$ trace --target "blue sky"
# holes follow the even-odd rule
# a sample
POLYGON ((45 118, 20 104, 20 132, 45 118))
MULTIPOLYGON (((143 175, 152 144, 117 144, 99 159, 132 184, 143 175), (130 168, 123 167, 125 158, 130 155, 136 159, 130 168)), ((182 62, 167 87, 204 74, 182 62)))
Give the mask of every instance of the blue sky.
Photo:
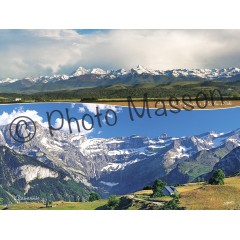
MULTIPOLYGON (((240 127, 239 121, 237 116, 240 116, 240 108, 234 108, 215 110, 194 110, 189 112, 182 110, 179 114, 174 114, 168 111, 168 115, 159 117, 154 115, 155 110, 151 110, 152 119, 151 119, 146 116, 142 119, 137 118, 137 115, 135 121, 131 121, 129 115, 129 109, 126 107, 111 107, 117 114, 117 122, 115 126, 108 126, 102 121, 102 128, 98 127, 97 120, 94 116, 95 105, 88 105, 65 103, 41 103, 37 104, 20 104, 0 105, 0 124, 7 123, 6 121, 10 121, 17 116, 28 116, 34 120, 39 119, 39 116, 42 117, 41 121, 46 124, 47 120, 47 116, 46 111, 50 112, 56 110, 60 110, 63 114, 66 120, 66 113, 65 109, 68 108, 70 117, 75 117, 80 120, 85 113, 89 114, 95 119, 94 124, 95 122, 94 130, 90 132, 88 131, 81 132, 85 134, 87 133, 89 137, 102 137, 106 138, 136 135, 146 136, 154 138, 163 133, 167 133, 169 136, 180 137, 200 134, 208 131, 227 132, 236 129, 240 127), (15 109, 15 115, 12 113, 15 109)), ((101 105, 100 111, 103 115, 101 118, 103 121, 105 112, 109 107, 101 105)), ((52 114, 52 123, 54 126, 56 118, 60 118, 58 114, 52 114)), ((109 122, 113 122, 113 118, 109 118, 109 122)), ((65 131, 69 131, 67 124, 66 126, 65 131)), ((80 129, 83 130, 83 129, 80 123, 80 129)), ((88 118, 84 119, 89 122, 88 118)))
POLYGON ((164 70, 168 69, 189 68, 216 68, 239 67, 240 57, 240 50, 239 46, 240 38, 240 30, 121 30, 99 29, 86 29, 78 30, 64 29, 50 30, 39 29, 37 30, 22 29, 18 30, 0 30, 0 79, 8 78, 22 78, 27 76, 31 76, 35 77, 44 75, 61 74, 71 74, 77 67, 82 66, 88 69, 98 67, 107 70, 124 68, 130 69, 140 65, 150 68, 164 70))

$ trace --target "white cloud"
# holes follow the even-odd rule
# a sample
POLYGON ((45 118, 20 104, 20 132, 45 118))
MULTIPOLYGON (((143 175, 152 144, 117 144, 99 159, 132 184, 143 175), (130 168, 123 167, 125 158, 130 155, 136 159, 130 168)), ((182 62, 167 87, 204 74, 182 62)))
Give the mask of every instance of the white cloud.
POLYGON ((46 75, 56 73, 77 63, 81 57, 82 53, 80 48, 74 45, 75 41, 81 41, 81 36, 74 31, 70 30, 0 30, 0 70, 2 77, 10 77, 19 78, 27 76, 31 76, 46 75))
MULTIPOLYGON (((40 115, 39 116, 37 111, 33 110, 25 110, 21 107, 15 110, 14 109, 11 113, 3 112, 0 116, 0 126, 2 126, 7 125, 12 123, 12 121, 18 117, 23 117, 25 116, 38 123, 44 127, 49 128, 48 122, 44 122, 42 117, 40 115)), ((80 129, 80 134, 83 135, 91 133, 93 131, 93 127, 91 130, 85 130, 82 125, 82 119, 79 119, 78 121, 80 129)), ((70 131, 68 123, 66 119, 62 119, 64 123, 62 129, 59 130, 64 131, 70 133, 70 131)), ((56 128, 60 127, 62 122, 61 118, 57 118, 54 123, 53 127, 56 128)), ((76 122, 71 122, 71 126, 73 133, 78 133, 78 130, 76 122)), ((88 122, 84 120, 84 124, 85 128, 90 129, 92 125, 88 122)), ((27 122, 31 121, 26 118, 23 119, 27 122)))
POLYGON ((113 118, 114 117, 113 114, 108 113, 107 115, 109 118, 113 118))
MULTIPOLYGON (((91 133, 94 129, 93 130, 92 125, 86 121, 78 120, 78 121, 80 132, 78 131, 78 127, 76 122, 74 121, 71 122, 71 125, 72 133, 77 134, 75 133, 80 133, 80 135, 85 135, 91 133), (88 129, 92 128, 91 130, 85 130, 83 127, 83 122, 86 129, 88 129)), ((70 133, 69 125, 67 120, 63 119, 63 127, 60 129, 63 131, 70 133)), ((62 123, 62 119, 61 118, 57 118, 53 127, 55 128, 59 128, 60 127, 62 123)))
MULTIPOLYGON (((94 114, 96 114, 96 107, 98 107, 99 111, 100 114, 102 110, 103 111, 111 110, 117 114, 122 111, 122 107, 113 105, 100 104, 90 103, 82 103, 83 106, 90 112, 94 114)), ((114 117, 114 113, 112 113, 111 111, 107 113, 107 117, 111 119, 115 118, 114 117)), ((106 125, 107 125, 105 115, 106 113, 102 115, 102 122, 106 125)))
POLYGON ((71 103, 71 108, 74 108, 76 104, 77 103, 71 103))
POLYGON ((96 109, 98 106, 99 112, 103 110, 108 110, 108 109, 112 110, 116 113, 119 113, 122 109, 121 107, 113 105, 100 104, 88 103, 82 103, 82 105, 88 109, 88 111, 94 114, 96 114, 96 109))
MULTIPOLYGON (((10 113, 4 112, 0 115, 0 125, 5 125, 9 124, 15 119, 18 117, 22 117, 24 116, 28 117, 34 121, 37 122, 42 125, 46 127, 47 127, 47 123, 44 123, 42 117, 38 115, 38 112, 34 110, 28 110, 24 111, 22 108, 18 108, 20 109, 14 110, 10 113)), ((27 121, 28 123, 28 119, 24 119, 27 121)))
POLYGON ((31 75, 36 76, 57 73, 69 73, 74 70, 77 66, 81 65, 88 68, 93 67, 99 67, 113 69, 134 67, 139 64, 152 68, 159 69, 186 68, 219 68, 233 66, 239 67, 240 57, 240 50, 239 46, 240 38, 240 30, 123 30, 97 31, 94 33, 84 35, 72 30, 0 30, 0 78, 11 77, 19 78, 31 75))
POLYGON ((85 112, 85 108, 83 107, 79 107, 79 111, 80 113, 84 113, 85 112))

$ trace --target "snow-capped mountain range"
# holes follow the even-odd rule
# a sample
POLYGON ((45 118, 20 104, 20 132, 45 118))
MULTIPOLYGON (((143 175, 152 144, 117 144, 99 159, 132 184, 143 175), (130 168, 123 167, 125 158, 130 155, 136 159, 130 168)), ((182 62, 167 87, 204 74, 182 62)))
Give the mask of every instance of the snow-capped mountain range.
MULTIPOLYGON (((9 125, 0 126, 0 145, 6 147, 19 154, 24 154, 34 158, 53 169, 60 169, 76 182, 95 189, 103 195, 107 195, 111 193, 120 194, 130 193, 139 189, 152 182, 157 178, 162 178, 171 183, 183 183, 191 181, 200 176, 211 172, 215 165, 228 154, 236 148, 240 146, 240 129, 227 133, 221 133, 209 132, 194 136, 187 136, 178 138, 169 136, 162 134, 157 138, 153 139, 148 137, 140 136, 133 136, 113 138, 89 138, 75 134, 71 134, 61 131, 50 137, 48 129, 36 123, 38 131, 35 137, 29 142, 20 144, 12 139, 9 133, 9 125)), ((230 173, 240 171, 240 168, 228 170, 230 173)), ((34 176, 26 176, 27 172, 31 173, 27 170, 23 172, 28 180, 34 176)), ((18 131, 26 131, 25 128, 18 131)), ((26 132, 21 133, 26 136, 26 132)))
POLYGON ((144 74, 156 76, 180 77, 187 78, 200 78, 208 80, 227 78, 231 78, 240 74, 240 68, 232 67, 221 69, 184 69, 162 70, 156 70, 148 68, 139 65, 135 68, 131 68, 130 70, 121 69, 117 70, 104 70, 100 68, 86 69, 82 67, 77 68, 72 74, 68 75, 63 74, 61 75, 44 76, 36 77, 26 77, 22 79, 14 79, 8 78, 0 80, 0 84, 5 84, 12 83, 23 80, 27 80, 34 83, 42 83, 55 82, 72 78, 89 75, 96 75, 100 79, 105 78, 112 79, 123 76, 128 75, 132 75, 136 74, 139 75, 144 74))

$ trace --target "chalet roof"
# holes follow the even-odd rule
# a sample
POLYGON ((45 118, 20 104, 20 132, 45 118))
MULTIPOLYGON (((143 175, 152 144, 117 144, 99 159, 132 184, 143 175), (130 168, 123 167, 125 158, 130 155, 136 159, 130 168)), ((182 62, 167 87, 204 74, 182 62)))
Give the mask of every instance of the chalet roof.
POLYGON ((171 186, 165 186, 164 188, 171 194, 173 194, 177 192, 178 192, 176 188, 171 186))

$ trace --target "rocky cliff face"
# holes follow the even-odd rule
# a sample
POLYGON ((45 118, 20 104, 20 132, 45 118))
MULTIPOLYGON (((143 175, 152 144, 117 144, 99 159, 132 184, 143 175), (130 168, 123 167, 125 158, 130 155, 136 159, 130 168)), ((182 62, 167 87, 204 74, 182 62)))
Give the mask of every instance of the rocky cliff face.
POLYGON ((83 199, 88 196, 88 189, 81 184, 76 184, 71 177, 71 176, 65 173, 61 170, 56 168, 52 168, 40 162, 36 159, 22 154, 17 153, 7 147, 0 146, 0 195, 3 199, 5 203, 10 202, 16 202, 20 198, 24 196, 34 198, 38 201, 42 201, 47 198, 54 200, 58 200, 63 199, 67 200, 70 199, 74 199, 80 197, 83 199))
POLYGON ((22 166, 18 169, 16 171, 18 178, 25 178, 25 179, 27 183, 32 181, 36 179, 54 178, 57 178, 59 174, 58 173, 51 170, 50 169, 39 166, 25 165, 23 166, 22 166))
POLYGON ((230 176, 235 174, 239 172, 240 170, 240 147, 238 147, 234 149, 217 163, 214 167, 213 171, 215 171, 218 169, 222 169, 225 174, 225 175, 230 176))

